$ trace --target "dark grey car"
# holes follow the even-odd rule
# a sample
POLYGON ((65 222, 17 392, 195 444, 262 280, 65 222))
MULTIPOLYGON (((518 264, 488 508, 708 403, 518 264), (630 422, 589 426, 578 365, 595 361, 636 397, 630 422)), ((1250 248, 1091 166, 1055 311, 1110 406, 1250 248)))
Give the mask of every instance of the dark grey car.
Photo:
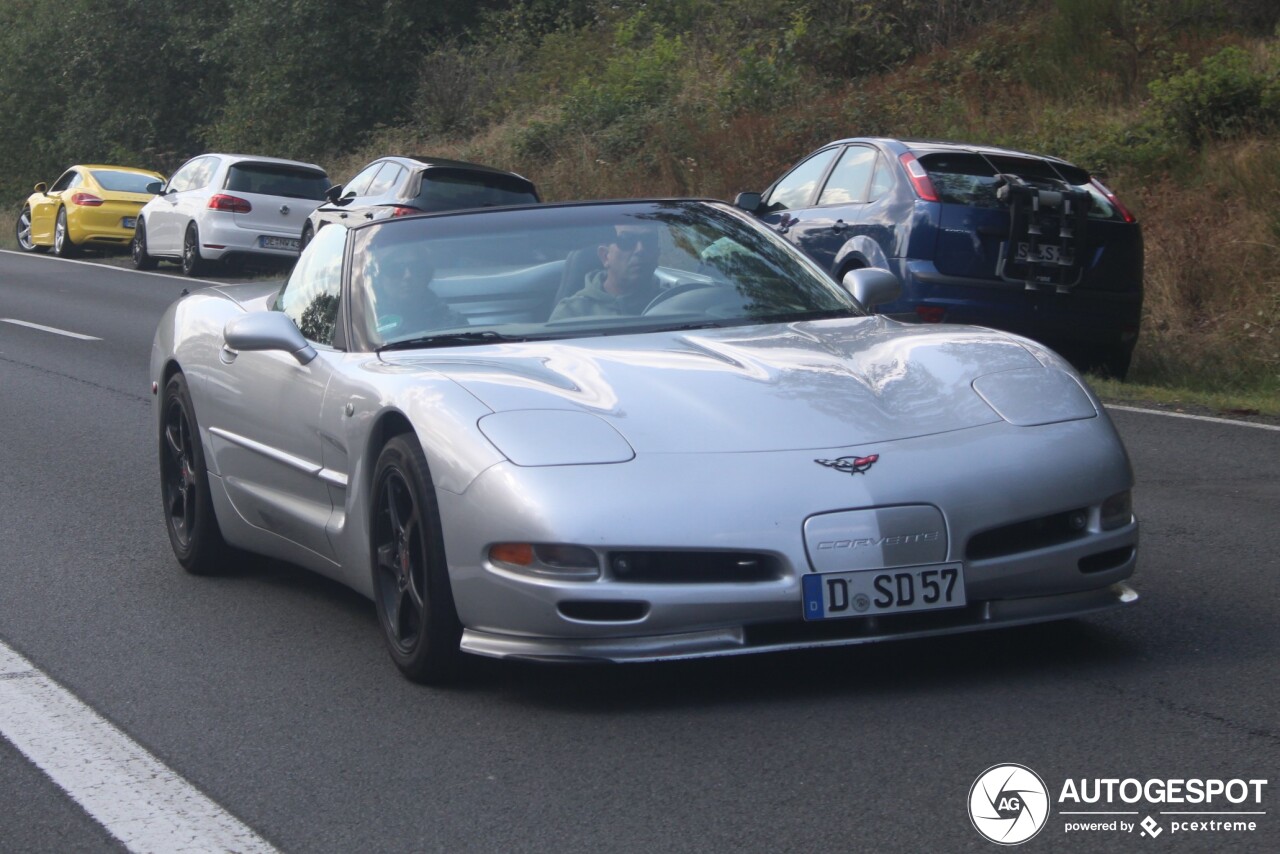
POLYGON ((422 213, 433 213, 453 210, 537 203, 541 201, 534 184, 516 173, 478 164, 433 157, 388 156, 370 163, 346 184, 331 187, 326 194, 327 201, 312 213, 302 231, 302 243, 304 247, 325 224, 338 223, 349 226, 368 221, 422 213))

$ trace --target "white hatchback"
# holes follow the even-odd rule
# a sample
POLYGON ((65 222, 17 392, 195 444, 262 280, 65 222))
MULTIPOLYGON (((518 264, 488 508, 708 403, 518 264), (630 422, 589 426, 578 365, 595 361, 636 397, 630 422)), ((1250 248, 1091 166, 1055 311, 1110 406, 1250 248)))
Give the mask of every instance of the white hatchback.
POLYGON ((330 182, 324 170, 313 164, 269 157, 208 153, 189 160, 172 175, 162 192, 141 208, 132 245, 133 264, 139 269, 152 269, 160 259, 179 261, 186 276, 201 276, 213 263, 235 256, 292 258, 298 255, 302 228, 309 215, 322 201, 330 182))

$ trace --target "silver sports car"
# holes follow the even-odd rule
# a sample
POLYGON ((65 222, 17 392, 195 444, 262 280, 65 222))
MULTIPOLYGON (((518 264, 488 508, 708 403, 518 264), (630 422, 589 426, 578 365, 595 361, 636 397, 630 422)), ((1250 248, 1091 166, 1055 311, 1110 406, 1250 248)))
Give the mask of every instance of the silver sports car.
POLYGON ((179 563, 193 573, 215 573, 251 552, 301 564, 372 597, 393 660, 411 680, 439 681, 456 672, 464 653, 543 660, 649 661, 846 644, 951 633, 1076 616, 1131 603, 1138 534, 1127 454, 1098 399, 1061 357, 1029 340, 980 328, 902 324, 869 312, 898 293, 897 281, 884 270, 855 270, 839 285, 777 235, 726 204, 681 200, 574 203, 411 217, 319 231, 283 287, 260 283, 217 286, 188 295, 170 307, 157 330, 152 357, 162 492, 168 532, 179 563))

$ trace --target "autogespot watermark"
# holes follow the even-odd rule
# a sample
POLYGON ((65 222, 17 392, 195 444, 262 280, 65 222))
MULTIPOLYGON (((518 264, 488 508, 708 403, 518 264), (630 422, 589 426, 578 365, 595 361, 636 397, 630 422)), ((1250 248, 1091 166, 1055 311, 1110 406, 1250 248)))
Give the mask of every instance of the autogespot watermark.
POLYGON ((1168 831, 1169 839, 1186 834, 1215 835, 1224 838, 1254 833, 1265 819, 1264 794, 1269 782, 1265 779, 1221 778, 1066 778, 1053 799, 1043 779, 1030 768, 1012 762, 993 766, 979 775, 970 789, 968 806, 971 823, 984 838, 1001 845, 1016 845, 1028 841, 1050 823, 1053 800, 1063 835, 1127 834, 1152 841, 1168 831))

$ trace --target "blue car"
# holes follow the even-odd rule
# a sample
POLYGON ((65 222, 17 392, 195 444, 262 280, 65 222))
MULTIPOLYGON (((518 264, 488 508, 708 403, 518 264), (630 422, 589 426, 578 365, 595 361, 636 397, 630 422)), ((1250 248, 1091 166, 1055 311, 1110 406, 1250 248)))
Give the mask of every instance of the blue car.
POLYGON ((899 300, 879 307, 880 312, 906 321, 977 324, 1028 336, 1055 349, 1083 370, 1100 370, 1120 379, 1126 375, 1138 337, 1143 295, 1143 246, 1140 225, 1109 189, 1088 172, 1061 159, 995 147, 933 141, 854 137, 830 143, 805 158, 762 193, 740 193, 734 204, 760 217, 839 280, 851 269, 872 266, 893 270, 903 286, 899 300))

